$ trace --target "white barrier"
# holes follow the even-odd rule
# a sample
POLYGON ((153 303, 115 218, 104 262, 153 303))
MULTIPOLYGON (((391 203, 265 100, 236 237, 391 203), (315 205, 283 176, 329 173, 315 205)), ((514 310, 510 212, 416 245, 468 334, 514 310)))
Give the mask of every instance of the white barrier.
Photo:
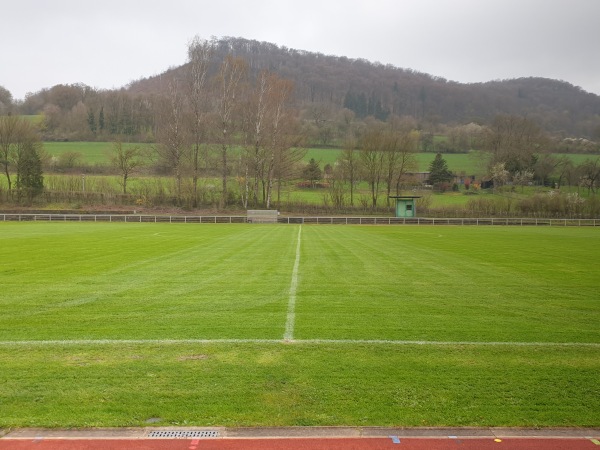
MULTIPOLYGON (((286 216, 275 215, 276 211, 272 211, 270 215, 252 217, 254 223, 306 224, 383 225, 436 225, 520 226, 600 226, 600 219, 572 219, 526 218, 408 218, 386 217, 352 217, 286 216)), ((202 216, 169 215, 113 214, 0 214, 0 221, 48 221, 71 222, 116 222, 139 223, 192 223, 201 224, 206 223, 221 224, 250 222, 250 215, 244 216, 220 216, 216 215, 202 216)))

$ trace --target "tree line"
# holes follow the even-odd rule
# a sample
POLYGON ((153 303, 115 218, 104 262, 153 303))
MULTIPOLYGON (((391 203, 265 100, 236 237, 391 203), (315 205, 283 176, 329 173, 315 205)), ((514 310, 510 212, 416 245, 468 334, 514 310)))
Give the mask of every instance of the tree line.
MULTIPOLYGON (((508 183, 525 185, 533 181, 546 185, 552 177, 560 183, 586 183, 591 192, 596 189, 600 178, 592 161, 576 168, 566 158, 558 158, 547 152, 556 144, 536 121, 524 116, 498 115, 487 125, 473 123, 445 127, 446 139, 440 144, 414 115, 376 114, 361 118, 349 108, 334 111, 329 103, 300 103, 295 82, 274 71, 264 70, 258 53, 249 59, 235 55, 235 41, 221 59, 215 57, 224 51, 223 41, 196 38, 188 44, 188 62, 164 76, 158 89, 149 94, 134 89, 100 92, 82 85, 58 86, 27 99, 20 108, 43 108, 40 135, 32 122, 15 115, 3 115, 0 124, 1 161, 9 190, 19 198, 30 198, 40 191, 43 184, 41 138, 51 132, 80 137, 79 133, 114 140, 111 164, 120 175, 124 195, 131 175, 151 166, 155 173, 172 176, 174 181, 173 200, 178 205, 200 206, 200 180, 219 179, 219 206, 270 207, 281 202, 282 186, 303 175, 303 146, 316 143, 326 145, 334 139, 343 150, 340 159, 326 170, 327 202, 337 207, 361 203, 374 209, 389 204, 389 197, 418 183, 413 174, 417 169, 415 155, 418 151, 462 151, 479 148, 482 171, 497 186, 508 183), (153 142, 153 151, 125 144, 127 140, 153 142), (360 183, 368 185, 368 196, 355 196, 360 183)), ((429 183, 440 186, 454 179, 439 156, 430 167, 429 183)), ((11 97, 0 90, 5 113, 11 97)), ((586 140, 592 151, 597 151, 597 145, 586 140)), ((572 145, 585 145, 574 139, 572 145)))
MULTIPOLYGON (((228 56, 245 59, 250 77, 255 77, 262 71, 266 70, 294 83, 295 100, 312 143, 340 145, 344 135, 344 122, 350 114, 357 120, 373 117, 383 121, 392 116, 411 116, 417 122, 419 130, 428 133, 446 134, 443 128, 472 123, 488 126, 497 115, 525 116, 536 122, 542 129, 560 139, 600 140, 600 97, 561 81, 538 78, 526 78, 470 84, 461 84, 412 70, 372 62, 286 48, 272 44, 239 38, 210 39, 212 51, 207 72, 212 77, 217 73, 222 62, 228 56)), ((156 105, 169 89, 170 82, 184 76, 191 61, 158 75, 135 81, 122 89, 101 91, 82 84, 59 85, 30 94, 21 102, 13 102, 9 92, 0 88, 0 115, 12 108, 14 114, 44 114, 46 128, 44 132, 44 140, 110 140, 121 134, 125 140, 148 142, 155 140, 156 105)), ((589 152, 584 142, 566 141, 560 144, 563 150, 589 152)))
MULTIPOLYGON (((132 175, 151 170, 158 174, 171 176, 174 181, 170 194, 172 204, 192 207, 205 206, 204 195, 208 180, 221 178, 221 189, 213 187, 212 199, 218 197, 218 207, 280 207, 282 187, 303 178, 309 181, 312 188, 324 177, 324 204, 338 210, 357 207, 374 210, 390 206, 390 197, 427 183, 442 191, 461 180, 467 190, 475 180, 466 174, 455 174, 450 171, 442 155, 438 153, 429 166, 429 173, 417 173, 416 157, 422 137, 410 118, 391 117, 385 122, 374 119, 350 123, 340 155, 333 165, 328 164, 322 172, 314 158, 308 165, 301 162, 304 152, 300 145, 303 139, 297 112, 291 107, 292 87, 290 82, 265 72, 252 81, 245 76, 246 62, 232 58, 225 61, 221 70, 214 78, 206 77, 200 58, 196 71, 190 71, 190 76, 171 85, 170 95, 162 98, 157 143, 151 147, 114 141, 110 155, 110 167, 119 174, 123 194, 128 195, 128 183, 132 175)), ((524 117, 498 116, 490 127, 466 126, 463 138, 475 142, 487 151, 473 152, 481 165, 481 175, 496 189, 508 184, 524 187, 530 184, 576 185, 595 193, 600 183, 600 158, 591 158, 576 166, 570 158, 543 152, 549 138, 534 122, 524 117)), ((42 163, 51 170, 50 158, 44 153, 39 132, 31 121, 21 116, 0 116, 0 159, 10 195, 18 201, 30 201, 43 190, 42 163)))

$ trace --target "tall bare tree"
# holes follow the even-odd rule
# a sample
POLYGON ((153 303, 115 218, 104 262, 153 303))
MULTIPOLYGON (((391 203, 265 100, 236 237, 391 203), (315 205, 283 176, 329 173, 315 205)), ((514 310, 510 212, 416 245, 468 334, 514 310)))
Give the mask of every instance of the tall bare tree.
POLYGON ((187 145, 187 131, 184 125, 184 110, 183 99, 178 80, 175 80, 169 83, 168 94, 162 101, 159 117, 159 127, 157 131, 157 151, 162 160, 173 171, 176 182, 176 195, 179 202, 181 200, 182 188, 182 182, 187 145))
POLYGON ((226 206, 228 202, 228 189, 227 182, 229 169, 228 166, 228 154, 234 141, 234 136, 236 121, 235 113, 239 108, 241 100, 241 85, 247 73, 247 63, 242 59, 228 55, 223 61, 216 79, 217 89, 217 113, 220 129, 221 164, 222 188, 221 207, 226 206))
POLYGON ((360 160, 357 140, 353 137, 348 137, 344 143, 344 148, 339 162, 343 175, 343 179, 349 184, 350 200, 350 205, 354 206, 354 195, 355 185, 359 182, 360 168, 360 160))
POLYGON ((16 150, 16 144, 21 126, 21 119, 17 116, 5 115, 0 117, 0 163, 2 164, 4 173, 6 177, 9 191, 12 189, 11 170, 11 161, 16 150))
MULTIPOLYGON (((187 79, 189 92, 187 97, 191 112, 191 132, 192 136, 191 163, 193 187, 193 206, 197 206, 197 191, 198 181, 201 165, 201 147, 207 143, 205 141, 206 129, 207 81, 209 66, 214 49, 214 42, 203 40, 196 35, 188 45, 188 61, 189 59, 187 79)), ((204 161, 205 167, 208 161, 204 161)))
POLYGON ((376 207, 380 190, 380 185, 382 181, 384 170, 385 154, 383 150, 385 136, 385 132, 382 124, 373 122, 359 140, 360 156, 363 170, 364 178, 370 185, 372 207, 376 207))
POLYGON ((269 83, 271 87, 268 98, 270 107, 269 134, 268 145, 269 149, 268 156, 267 174, 266 205, 268 209, 271 205, 273 185, 278 166, 285 158, 285 154, 294 146, 294 140, 292 131, 294 124, 294 120, 288 106, 293 90, 293 82, 280 78, 272 74, 269 78, 269 83))
POLYGON ((288 134, 287 138, 292 140, 285 151, 277 153, 277 159, 275 169, 275 176, 277 187, 277 203, 280 203, 281 197, 281 191, 283 183, 287 180, 297 178, 300 170, 299 165, 306 153, 306 150, 301 146, 303 145, 302 138, 299 134, 288 134))
POLYGON ((416 159, 415 155, 419 140, 419 136, 418 132, 409 130, 408 128, 394 128, 391 122, 384 133, 382 141, 382 150, 384 153, 384 170, 387 198, 387 205, 390 205, 390 196, 394 187, 396 195, 399 195, 401 185, 405 174, 410 171, 416 169, 416 159))
POLYGON ((267 117, 269 108, 268 95, 271 88, 267 71, 262 71, 258 76, 254 86, 248 97, 246 106, 244 123, 246 134, 246 140, 244 160, 244 171, 243 202, 245 208, 250 200, 255 206, 265 197, 260 195, 259 190, 260 179, 262 181, 265 168, 266 152, 265 144, 266 140, 267 117), (252 175, 252 186, 250 186, 250 178, 252 175))
POLYGON ((298 156, 301 152, 292 149, 298 144, 295 117, 295 112, 289 106, 292 94, 293 87, 292 83, 266 71, 261 71, 258 76, 248 98, 244 122, 246 134, 246 142, 244 160, 244 174, 243 199, 250 200, 255 204, 262 204, 268 208, 272 203, 274 186, 277 182, 278 199, 281 181, 289 172, 294 163, 298 161, 298 156), (252 186, 250 186, 250 176, 252 176, 252 186))

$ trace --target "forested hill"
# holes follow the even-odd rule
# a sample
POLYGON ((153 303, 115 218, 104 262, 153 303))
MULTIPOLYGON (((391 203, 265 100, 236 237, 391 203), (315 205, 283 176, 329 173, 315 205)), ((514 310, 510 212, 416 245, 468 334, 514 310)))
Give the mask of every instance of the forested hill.
MULTIPOLYGON (((432 124, 477 122, 487 123, 498 114, 506 114, 526 116, 548 131, 579 136, 594 137, 600 124, 600 96, 585 91, 566 82, 543 78, 525 78, 470 84, 463 84, 416 71, 368 61, 291 49, 268 43, 236 38, 223 38, 215 42, 214 70, 227 54, 245 59, 253 72, 267 69, 294 81, 296 98, 300 105, 315 103, 330 105, 334 108, 349 108, 359 117, 374 116, 383 120, 390 114, 414 116, 419 122, 432 124)), ((180 71, 180 67, 171 69, 163 74, 131 83, 129 90, 136 93, 155 92, 165 85, 164 81, 180 71)))

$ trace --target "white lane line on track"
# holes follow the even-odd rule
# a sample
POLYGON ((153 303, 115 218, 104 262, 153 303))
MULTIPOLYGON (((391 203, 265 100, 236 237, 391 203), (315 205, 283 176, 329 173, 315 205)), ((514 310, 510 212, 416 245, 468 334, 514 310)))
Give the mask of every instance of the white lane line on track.
POLYGON ((287 317, 283 339, 286 340, 293 340, 295 321, 295 312, 296 294, 298 282, 298 275, 300 259, 301 236, 302 226, 300 225, 297 238, 296 252, 294 266, 293 268, 290 286, 288 304, 287 317))
MULTIPOLYGON (((71 340, 36 340, 0 341, 0 346, 23 346, 84 345, 168 345, 191 344, 290 344, 290 339, 75 339, 71 340)), ((351 345, 355 344, 378 345, 409 345, 432 346, 504 346, 527 347, 587 347, 600 348, 600 343, 576 342, 487 342, 465 341, 431 341, 409 340, 380 340, 326 339, 306 339, 302 340, 292 340, 293 344, 307 345, 320 344, 351 345)))

